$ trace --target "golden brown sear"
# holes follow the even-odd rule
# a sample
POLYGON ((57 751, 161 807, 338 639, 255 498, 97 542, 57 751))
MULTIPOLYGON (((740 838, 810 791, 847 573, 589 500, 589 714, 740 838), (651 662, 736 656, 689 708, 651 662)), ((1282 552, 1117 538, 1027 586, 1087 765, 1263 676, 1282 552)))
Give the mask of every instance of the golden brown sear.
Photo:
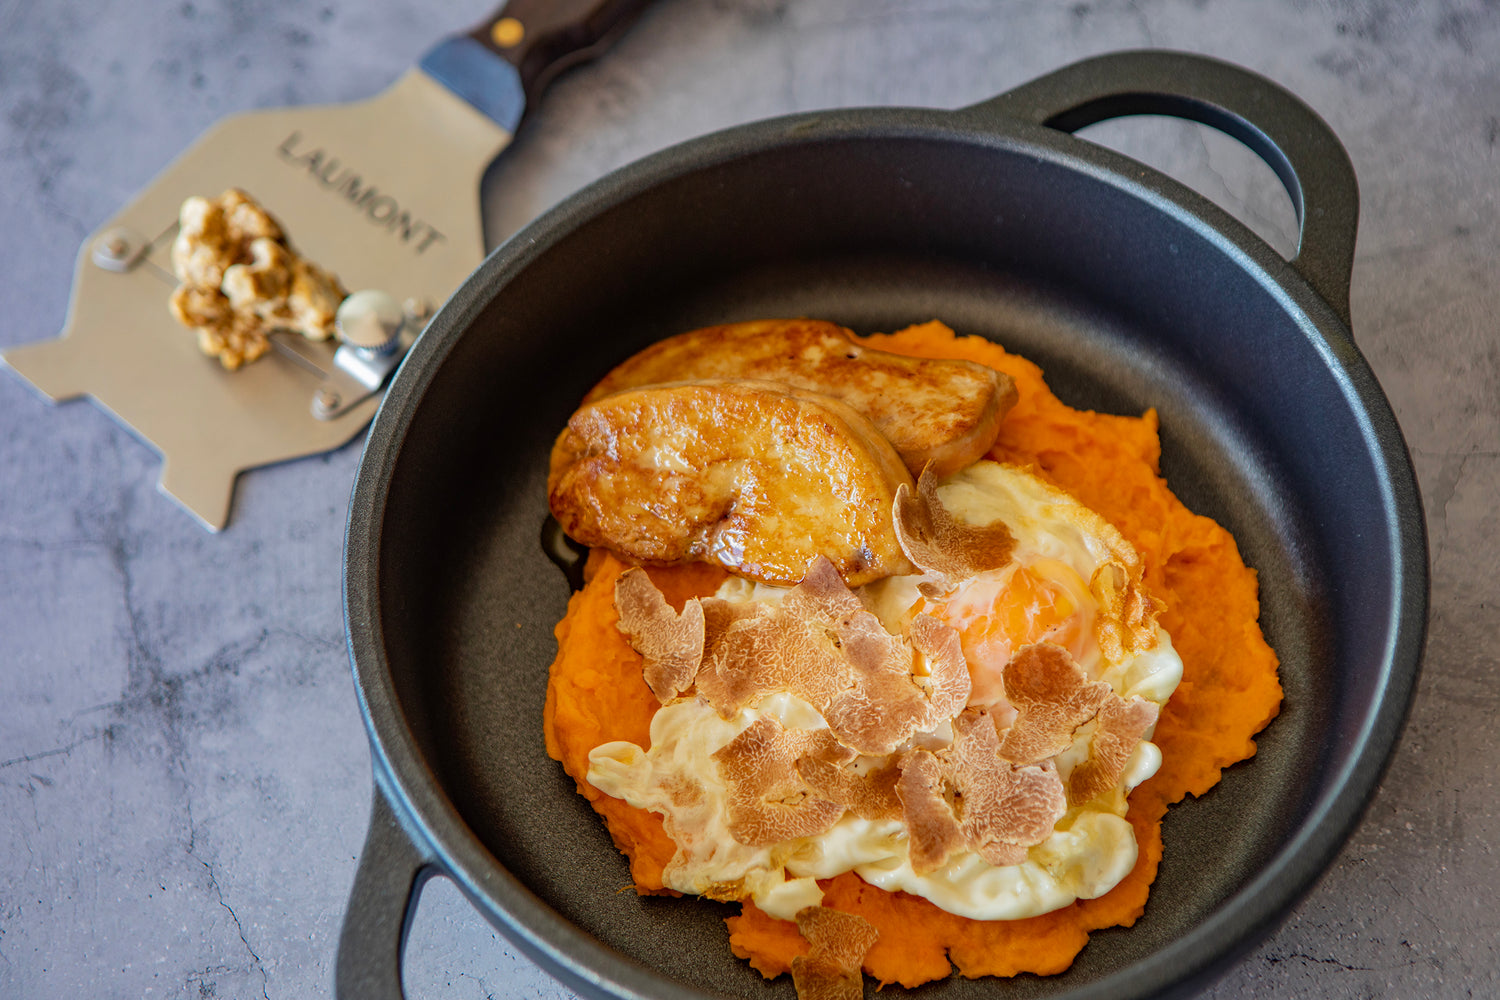
POLYGON ((690 331, 652 345, 614 368, 589 394, 586 403, 626 388, 684 380, 737 378, 770 380, 836 398, 867 416, 894 447, 914 476, 931 461, 935 475, 943 477, 981 458, 994 442, 1002 418, 1018 398, 1010 376, 968 361, 922 359, 865 348, 854 340, 850 331, 827 321, 792 319, 745 322, 690 331))
POLYGON ((656 565, 695 561, 715 563, 751 580, 784 585, 799 583, 816 555, 827 556, 850 587, 911 570, 889 519, 897 488, 913 484, 897 452, 866 417, 838 400, 776 383, 752 380, 704 380, 628 389, 581 406, 553 447, 548 485, 551 511, 571 538, 590 546, 605 546, 634 561, 656 565))

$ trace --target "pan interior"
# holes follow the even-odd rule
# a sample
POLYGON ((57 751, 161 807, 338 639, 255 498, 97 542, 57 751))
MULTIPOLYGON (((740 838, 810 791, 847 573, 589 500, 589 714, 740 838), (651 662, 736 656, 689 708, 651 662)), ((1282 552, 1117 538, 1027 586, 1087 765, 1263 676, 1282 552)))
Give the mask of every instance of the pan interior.
MULTIPOLYGON (((381 636, 403 713, 435 779, 497 862, 587 935, 708 996, 792 996, 789 979, 770 984, 730 954, 722 918, 735 909, 698 899, 642 898, 628 891, 629 871, 599 821, 543 747, 541 719, 555 623, 565 612, 569 588, 540 546, 548 448, 585 390, 616 362, 655 339, 699 325, 773 316, 817 316, 872 333, 938 317, 962 333, 989 337, 1041 364, 1052 386, 1069 404, 1132 415, 1154 406, 1161 413, 1164 476, 1189 507, 1228 526, 1261 581, 1263 629, 1281 658, 1286 701, 1252 761, 1230 769, 1216 790, 1173 809, 1165 824, 1166 855, 1144 919, 1131 929, 1098 932, 1069 973, 1045 979, 1024 975, 1005 988, 1014 997, 1055 996, 1138 962, 1202 924, 1299 832, 1333 785, 1380 693, 1378 652, 1387 638, 1391 567, 1379 544, 1388 514, 1341 376, 1329 368, 1317 337, 1247 268, 1200 231, 1117 187, 1000 144, 922 137, 814 139, 697 165, 633 194, 623 182, 543 222, 537 248, 501 250, 465 289, 478 312, 461 329, 440 317, 428 335, 442 346, 418 361, 431 381, 405 411, 404 439, 390 472, 379 569, 381 636)), ((953 978, 922 990, 934 996, 988 996, 994 983, 953 978)))

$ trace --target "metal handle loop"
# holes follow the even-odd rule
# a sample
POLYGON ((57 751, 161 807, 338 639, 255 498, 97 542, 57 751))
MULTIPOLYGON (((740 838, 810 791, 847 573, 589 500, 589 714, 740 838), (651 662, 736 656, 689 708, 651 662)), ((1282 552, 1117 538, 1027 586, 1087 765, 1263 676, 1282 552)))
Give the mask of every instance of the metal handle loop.
POLYGON ((435 872, 431 857, 418 847, 401 826, 377 782, 373 798, 369 829, 356 873, 339 942, 335 974, 335 994, 338 1000, 403 1000, 402 971, 404 947, 423 885, 435 872))
POLYGON ((1214 127, 1243 142, 1276 171, 1296 209, 1300 228, 1298 249, 1290 264, 1337 313, 1347 327, 1350 323, 1349 294, 1359 207, 1358 186, 1349 156, 1329 126, 1298 97, 1264 77, 1234 65, 1195 54, 1148 50, 1109 54, 1075 63, 962 111, 967 114, 1002 115, 1070 133, 1100 121, 1130 115, 1169 115, 1214 127))

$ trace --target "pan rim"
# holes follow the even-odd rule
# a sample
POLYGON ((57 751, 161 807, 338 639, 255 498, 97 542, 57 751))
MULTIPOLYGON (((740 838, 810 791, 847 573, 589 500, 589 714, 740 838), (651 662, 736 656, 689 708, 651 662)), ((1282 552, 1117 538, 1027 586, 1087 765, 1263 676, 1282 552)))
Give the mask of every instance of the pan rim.
POLYGON ((1322 873, 1360 820, 1389 764, 1413 694, 1425 637, 1428 590, 1425 524, 1410 458, 1390 406, 1343 321, 1288 262, 1237 220, 1196 192, 1130 158, 1056 130, 1015 120, 978 119, 962 111, 896 108, 865 108, 796 114, 738 126, 664 149, 602 178, 560 203, 492 253, 439 311, 400 369, 372 425, 353 489, 345 547, 346 630, 360 708, 372 746, 377 781, 405 825, 480 911, 516 945, 569 985, 589 995, 695 997, 701 995, 601 943, 552 910, 495 859, 468 827, 422 754, 405 719, 381 638, 379 568, 387 488, 409 426, 448 354, 489 301, 535 260, 587 221, 653 188, 724 162, 813 142, 915 140, 963 143, 1012 152, 1103 182, 1186 225, 1265 287, 1312 345, 1343 393, 1382 492, 1393 572, 1388 632, 1379 669, 1378 693, 1362 719, 1351 755, 1296 832, 1257 873, 1189 933, 1138 961, 1065 994, 1072 999, 1149 996, 1224 968, 1274 927, 1322 873))

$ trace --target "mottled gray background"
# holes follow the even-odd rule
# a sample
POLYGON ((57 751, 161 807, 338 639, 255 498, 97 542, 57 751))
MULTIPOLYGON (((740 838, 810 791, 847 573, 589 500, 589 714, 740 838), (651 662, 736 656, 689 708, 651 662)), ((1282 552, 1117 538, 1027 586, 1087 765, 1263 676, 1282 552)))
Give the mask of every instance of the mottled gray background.
MULTIPOLYGON (((1380 796, 1334 867, 1282 928, 1215 987, 1212 998, 1492 997, 1500 993, 1496 939, 1496 602, 1500 476, 1496 141, 1500 133, 1500 7, 1482 2, 1383 3, 1150 0, 1053 3, 976 0, 662 0, 604 60, 561 79, 484 185, 484 206, 493 243, 578 186, 644 153, 721 126, 783 112, 868 103, 958 107, 1079 57, 1121 47, 1168 46, 1226 57, 1273 77, 1312 103, 1346 143, 1361 181, 1363 217, 1352 290, 1355 330, 1406 431, 1423 487, 1433 554, 1432 636, 1413 714, 1380 796)), ((0 390, 0 998, 317 997, 329 994, 334 943, 368 815, 370 763, 343 652, 340 600, 341 530, 360 445, 242 476, 229 529, 211 536, 156 490, 158 457, 88 402, 50 406, 10 372, 0 390)), ((211 121, 240 108, 361 98, 382 88, 437 38, 488 14, 487 2, 0 0, 0 348, 56 335, 62 324, 78 244, 211 121)), ((437 881, 423 899, 407 956, 412 997, 567 996, 478 919, 449 884, 437 881)), ((1293 212, 1268 170, 1236 144, 1193 126, 1136 120, 1089 132, 1188 180, 1284 249, 1293 244, 1293 212)))

